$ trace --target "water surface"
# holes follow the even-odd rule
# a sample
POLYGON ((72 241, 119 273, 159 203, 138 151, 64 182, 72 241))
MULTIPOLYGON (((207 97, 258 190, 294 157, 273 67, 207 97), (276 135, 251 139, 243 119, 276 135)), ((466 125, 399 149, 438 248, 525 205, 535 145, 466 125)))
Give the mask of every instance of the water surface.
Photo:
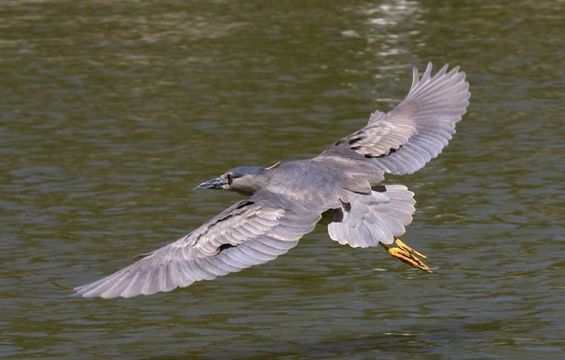
POLYGON ((13 358, 74 358, 78 356, 148 358, 167 356, 186 358, 329 358, 436 359, 563 358, 565 349, 564 216, 564 52, 563 29, 565 6, 559 1, 516 1, 509 6, 486 1, 295 1, 271 2, 259 1, 82 2, 46 1, 2 1, 0 12, 0 354, 13 358), (404 96, 410 84, 412 63, 423 68, 427 62, 461 64, 471 83, 472 103, 449 147, 423 170, 410 177, 388 177, 388 183, 403 183, 416 192, 418 211, 403 240, 429 256, 435 274, 421 273, 387 256, 381 249, 353 249, 333 243, 322 226, 304 238, 298 247, 276 261, 229 276, 156 296, 107 301, 69 298, 72 288, 126 266, 138 254, 175 240, 240 198, 234 194, 193 192, 191 187, 238 164, 270 165, 279 160, 315 156, 328 144, 364 124, 373 109, 388 110, 404 96))

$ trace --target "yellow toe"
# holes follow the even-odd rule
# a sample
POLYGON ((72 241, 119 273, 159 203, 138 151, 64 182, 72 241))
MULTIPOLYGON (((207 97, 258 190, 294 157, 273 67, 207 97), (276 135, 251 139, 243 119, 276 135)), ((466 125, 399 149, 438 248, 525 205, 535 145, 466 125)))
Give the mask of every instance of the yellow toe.
POLYGON ((416 256, 419 257, 426 259, 427 259, 427 256, 415 250, 409 246, 401 240, 396 238, 395 243, 399 248, 403 249, 416 256))
POLYGON ((431 273, 433 272, 430 267, 421 260, 418 256, 425 258, 425 256, 414 250, 400 240, 398 238, 395 242, 398 247, 390 247, 383 245, 387 250, 390 255, 408 264, 409 265, 427 272, 431 273))

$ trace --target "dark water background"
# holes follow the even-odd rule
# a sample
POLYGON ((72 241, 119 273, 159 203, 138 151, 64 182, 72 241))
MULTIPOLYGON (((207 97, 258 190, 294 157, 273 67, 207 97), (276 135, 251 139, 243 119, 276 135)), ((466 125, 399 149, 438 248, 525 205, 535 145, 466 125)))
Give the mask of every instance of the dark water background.
POLYGON ((564 159, 565 5, 563 1, 307 1, 5 1, 0 2, 0 354, 12 358, 154 358, 167 356, 183 358, 510 359, 565 359, 564 159), (388 177, 388 183, 403 183, 416 192, 418 210, 404 240, 428 255, 436 274, 421 273, 387 256, 381 249, 354 250, 331 242, 321 226, 286 255, 273 262, 213 281, 156 296, 110 301, 70 298, 72 287, 88 282, 130 263, 134 256, 180 237, 239 198, 234 194, 192 192, 192 186, 233 166, 245 164, 269 165, 278 160, 311 157, 328 144, 364 124, 372 109, 388 110, 404 96, 410 84, 412 63, 422 68, 428 62, 460 64, 471 82, 471 106, 448 149, 413 177, 388 177))

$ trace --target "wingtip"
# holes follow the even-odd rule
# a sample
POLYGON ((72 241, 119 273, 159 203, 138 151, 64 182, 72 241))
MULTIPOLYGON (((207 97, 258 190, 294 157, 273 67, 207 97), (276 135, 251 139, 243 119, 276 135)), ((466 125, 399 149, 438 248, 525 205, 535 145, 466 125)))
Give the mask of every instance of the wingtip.
POLYGON ((89 296, 88 293, 88 289, 85 289, 86 286, 89 286, 87 285, 83 285, 81 286, 75 287, 71 296, 74 297, 82 298, 86 298, 95 297, 93 296, 89 296))
POLYGON ((446 73, 448 68, 449 68, 449 64, 447 63, 445 64, 444 64, 436 74, 435 76, 437 77, 442 76, 446 73))
POLYGON ((429 79, 431 77, 432 69, 433 69, 433 65, 431 61, 429 63, 428 61, 426 68, 422 77, 422 81, 429 79))
POLYGON ((69 295, 69 297, 74 298, 82 298, 83 296, 78 292, 74 289, 73 288, 73 292, 69 295))
POLYGON ((419 79, 419 72, 417 66, 414 65, 412 69, 413 73, 412 82, 410 89, 411 92, 418 83, 419 79))

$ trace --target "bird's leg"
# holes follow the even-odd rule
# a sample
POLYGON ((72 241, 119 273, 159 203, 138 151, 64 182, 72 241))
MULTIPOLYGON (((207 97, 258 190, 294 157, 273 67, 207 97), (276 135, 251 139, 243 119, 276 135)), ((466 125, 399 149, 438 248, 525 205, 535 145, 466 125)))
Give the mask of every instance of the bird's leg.
POLYGON ((430 267, 423 262, 420 258, 427 259, 426 256, 413 249, 399 239, 395 239, 394 244, 397 246, 389 246, 385 244, 381 243, 381 244, 387 251, 390 255, 414 267, 430 273, 433 272, 430 267))

